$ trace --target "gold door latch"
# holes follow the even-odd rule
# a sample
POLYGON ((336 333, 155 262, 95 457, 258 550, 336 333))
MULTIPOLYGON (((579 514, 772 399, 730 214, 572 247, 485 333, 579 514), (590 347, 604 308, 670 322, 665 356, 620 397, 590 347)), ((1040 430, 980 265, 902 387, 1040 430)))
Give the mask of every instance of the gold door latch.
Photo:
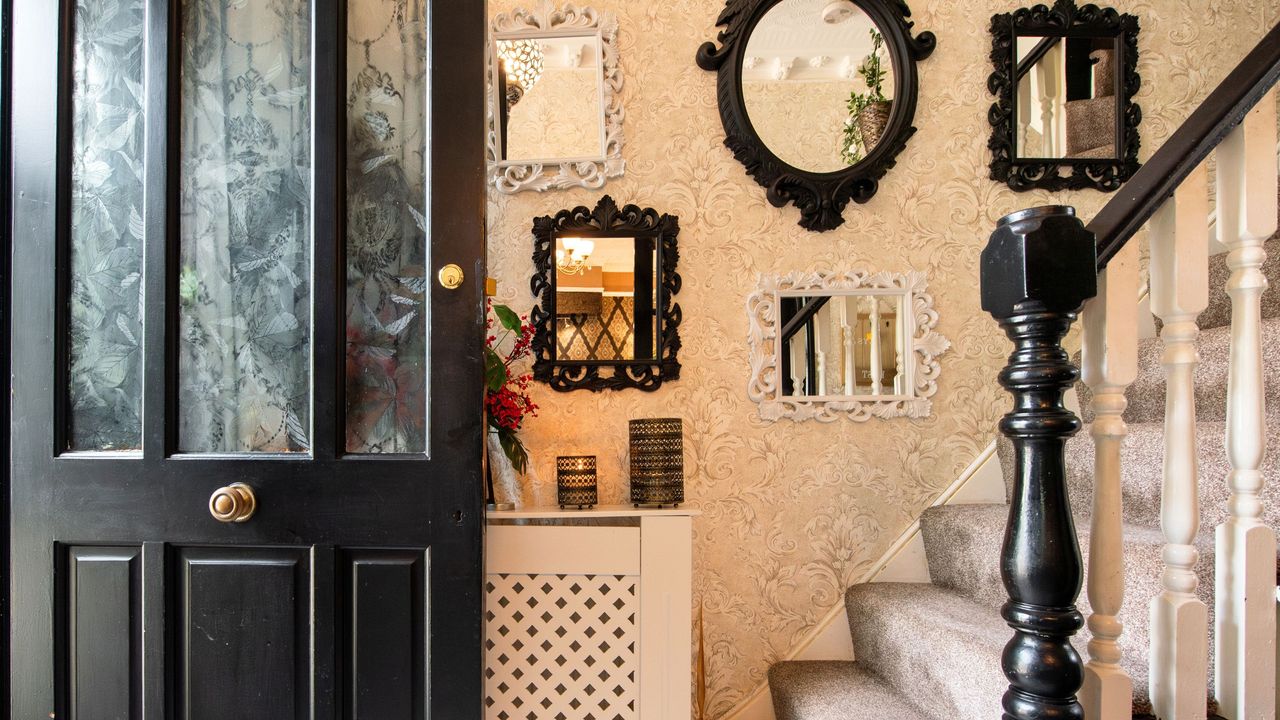
POLYGON ((455 290, 463 284, 465 276, 462 268, 455 264, 451 263, 442 267, 438 273, 438 280, 443 287, 450 290, 455 290))
POLYGON ((244 483, 236 483, 217 489, 211 496, 209 502, 209 509, 213 517, 220 522, 229 523, 239 523, 247 521, 254 513, 256 509, 256 497, 252 488, 244 483))

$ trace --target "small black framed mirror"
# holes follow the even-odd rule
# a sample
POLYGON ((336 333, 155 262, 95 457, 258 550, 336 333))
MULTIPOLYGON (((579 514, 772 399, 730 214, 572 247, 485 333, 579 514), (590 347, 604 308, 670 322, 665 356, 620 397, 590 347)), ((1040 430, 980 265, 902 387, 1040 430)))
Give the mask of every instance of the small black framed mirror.
POLYGON ((630 204, 621 208, 607 195, 593 209, 581 206, 533 220, 535 270, 530 288, 539 301, 530 315, 535 328, 533 377, 559 391, 583 389, 597 391, 633 388, 651 392, 667 381, 678 379, 681 311, 673 299, 682 285, 678 272, 678 217, 630 204))
POLYGON ((1116 190, 1138 170, 1140 107, 1132 100, 1141 85, 1137 71, 1139 23, 1135 16, 1094 5, 1077 6, 1073 0, 1057 0, 1052 8, 1042 5, 993 16, 991 23, 993 71, 987 85, 996 98, 990 110, 991 177, 1017 191, 1093 189, 1108 192, 1116 190))
POLYGON ((865 203, 877 192, 879 179, 891 168, 913 133, 918 90, 917 62, 930 56, 937 40, 929 31, 913 37, 910 10, 904 0, 729 0, 717 20, 719 48, 709 41, 700 47, 695 58, 701 69, 718 72, 719 109, 726 135, 725 144, 766 192, 767 199, 777 208, 793 202, 801 212, 801 227, 823 232, 841 226, 847 202, 865 203))

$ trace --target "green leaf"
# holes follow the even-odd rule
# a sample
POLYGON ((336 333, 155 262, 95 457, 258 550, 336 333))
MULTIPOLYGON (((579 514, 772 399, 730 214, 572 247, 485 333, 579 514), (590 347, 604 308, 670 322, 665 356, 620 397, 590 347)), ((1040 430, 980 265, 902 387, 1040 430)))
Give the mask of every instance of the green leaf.
POLYGON ((521 327, 521 322, 519 316, 507 306, 498 304, 494 304, 493 309, 495 314, 504 328, 510 331, 519 333, 521 327))
POLYGON ((528 462, 528 453, 519 438, 514 431, 505 428, 498 431, 498 438, 505 455, 511 463, 514 470, 521 475, 526 474, 528 462))
POLYGON ((485 380, 486 386, 489 392, 498 392, 503 386, 507 382, 508 376, 506 367, 501 357, 496 354, 492 349, 485 348, 485 380))

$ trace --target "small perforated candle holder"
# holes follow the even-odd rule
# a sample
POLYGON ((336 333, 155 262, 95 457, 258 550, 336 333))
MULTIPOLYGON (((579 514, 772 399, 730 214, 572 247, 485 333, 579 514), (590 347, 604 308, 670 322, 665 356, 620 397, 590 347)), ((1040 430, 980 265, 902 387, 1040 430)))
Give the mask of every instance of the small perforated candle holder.
POLYGON ((630 454, 630 487, 631 501, 636 508, 642 505, 671 505, 677 507, 684 501, 683 424, 680 418, 631 419, 629 430, 630 454))
POLYGON ((597 460, 595 456, 559 456, 556 463, 558 504, 562 509, 568 506, 575 506, 579 509, 596 506, 598 499, 597 470, 597 460))

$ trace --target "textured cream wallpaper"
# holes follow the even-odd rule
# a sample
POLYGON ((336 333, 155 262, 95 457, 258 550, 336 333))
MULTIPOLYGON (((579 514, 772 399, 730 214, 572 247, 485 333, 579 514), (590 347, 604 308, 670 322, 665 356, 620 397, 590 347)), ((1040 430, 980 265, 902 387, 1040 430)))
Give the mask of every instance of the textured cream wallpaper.
MULTIPOLYGON (((603 502, 620 502, 624 496, 627 419, 678 414, 686 422, 687 498, 703 513, 696 522, 695 593, 705 613, 708 718, 721 718, 759 685, 770 663, 786 655, 841 597, 845 586, 858 577, 990 441, 1009 400, 994 381, 1009 346, 979 306, 977 259, 997 219, 1009 211, 1051 202, 1072 203, 1088 219, 1109 197, 1095 192, 1017 194, 987 179, 989 17, 1019 5, 997 0, 916 0, 911 3, 918 26, 938 34, 937 52, 924 63, 916 134, 870 204, 847 208, 845 226, 823 235, 802 230, 795 208, 774 209, 724 146, 712 75, 697 68, 692 59, 699 44, 714 37, 720 0, 596 1, 595 6, 618 12, 624 85, 626 175, 600 189, 490 196, 490 273, 500 281, 498 299, 526 312, 534 303, 529 291, 532 218, 578 204, 592 205, 604 194, 679 215, 683 378, 654 393, 560 393, 534 388, 542 411, 525 432, 535 468, 525 499, 549 504, 554 496, 554 457, 558 454, 598 454, 603 502), (941 316, 939 330, 955 343, 943 362, 933 418, 826 424, 762 423, 745 392, 748 373, 745 302, 758 273, 862 267, 895 271, 925 270, 941 316)), ((1280 16, 1277 0, 1153 0, 1116 5, 1140 16, 1144 159, 1280 16)), ((491 0, 493 14, 520 4, 511 0, 491 0)))

